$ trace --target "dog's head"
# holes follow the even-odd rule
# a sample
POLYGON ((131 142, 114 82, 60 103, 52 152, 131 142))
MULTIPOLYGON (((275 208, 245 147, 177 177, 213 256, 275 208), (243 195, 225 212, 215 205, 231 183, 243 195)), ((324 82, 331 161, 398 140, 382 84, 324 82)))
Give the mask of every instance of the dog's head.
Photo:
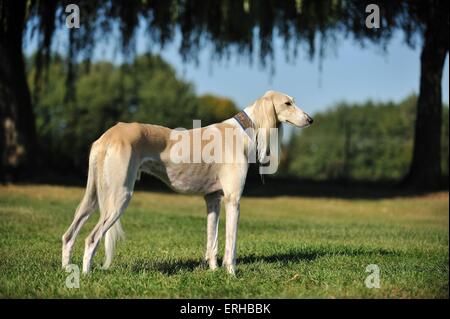
POLYGON ((257 107, 265 115, 265 119, 274 122, 275 126, 279 123, 288 123, 297 127, 305 127, 310 125, 313 123, 313 119, 306 113, 296 105, 293 98, 283 93, 275 91, 268 91, 258 100, 257 107))

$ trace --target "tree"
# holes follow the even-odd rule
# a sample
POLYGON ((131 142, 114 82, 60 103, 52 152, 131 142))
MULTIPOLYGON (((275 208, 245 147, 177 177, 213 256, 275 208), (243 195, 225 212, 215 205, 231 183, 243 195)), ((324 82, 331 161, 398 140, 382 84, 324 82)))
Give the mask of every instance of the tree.
MULTIPOLYGON (((440 86, 443 62, 448 52, 449 25, 448 0, 411 0, 399 1, 381 0, 377 1, 307 0, 266 1, 244 0, 240 1, 218 0, 203 1, 193 0, 180 1, 174 0, 146 0, 114 1, 86 0, 76 2, 80 6, 81 26, 79 30, 72 29, 68 32, 69 42, 69 70, 79 55, 90 56, 99 35, 111 34, 115 26, 119 26, 123 51, 127 56, 133 53, 135 31, 141 20, 146 23, 150 43, 162 45, 174 39, 174 29, 179 28, 182 38, 179 52, 185 60, 196 60, 198 51, 208 42, 212 44, 217 58, 226 58, 233 54, 251 56, 255 50, 254 43, 258 43, 258 51, 261 63, 265 65, 273 59, 273 37, 276 32, 285 40, 286 54, 295 56, 303 44, 310 57, 323 55, 327 43, 338 43, 338 35, 351 36, 363 44, 368 40, 385 47, 397 29, 403 31, 407 44, 413 46, 417 40, 422 40, 421 78, 415 136, 415 150, 410 172, 406 180, 409 184, 433 189, 439 185, 440 172, 438 168, 440 128, 431 127, 436 123, 441 123, 442 109, 440 86), (369 3, 376 3, 381 11, 381 27, 373 29, 365 27, 366 8, 369 3), (428 154, 426 162, 423 154, 428 154)), ((8 71, 8 62, 17 70, 21 71, 17 56, 22 34, 26 26, 25 19, 35 27, 41 40, 36 61, 37 65, 45 65, 48 61, 52 36, 56 27, 64 24, 65 7, 70 1, 42 0, 29 1, 18 0, 17 11, 11 10, 13 1, 4 0, 1 5, 0 22, 4 31, 14 42, 15 52, 4 53, 1 72, 8 71), (11 22, 13 16, 20 23, 11 22)), ((32 127, 18 122, 33 118, 28 95, 19 93, 25 86, 10 84, 4 76, 0 82, 0 100, 8 96, 4 89, 14 92, 13 96, 21 96, 22 100, 12 105, 13 110, 25 115, 15 120, 24 131, 19 133, 24 136, 31 135, 32 127)), ((68 73, 68 86, 75 81, 74 70, 68 73)), ((7 46, 5 40, 1 46, 7 46)))
POLYGON ((0 176, 0 180, 11 174, 10 170, 20 165, 23 150, 26 151, 25 157, 30 159, 34 158, 37 144, 34 113, 32 108, 31 101, 26 79, 24 61, 22 51, 22 33, 25 27, 26 19, 26 6, 25 1, 2 1, 0 4, 0 147, 1 153, 0 176))
POLYGON ((441 167, 439 164, 441 156, 442 109, 442 76, 445 60, 449 50, 449 13, 448 2, 431 1, 422 11, 417 12, 419 19, 424 23, 423 40, 421 59, 420 92, 417 107, 417 115, 415 123, 415 129, 414 150, 412 162, 410 169, 404 180, 405 184, 415 187, 430 189, 435 189, 440 186, 441 172, 441 167))
POLYGON ((219 122, 232 117, 238 112, 238 110, 234 102, 229 99, 224 97, 220 97, 210 94, 206 94, 198 97, 199 105, 199 117, 202 121, 202 126, 204 126, 219 122))

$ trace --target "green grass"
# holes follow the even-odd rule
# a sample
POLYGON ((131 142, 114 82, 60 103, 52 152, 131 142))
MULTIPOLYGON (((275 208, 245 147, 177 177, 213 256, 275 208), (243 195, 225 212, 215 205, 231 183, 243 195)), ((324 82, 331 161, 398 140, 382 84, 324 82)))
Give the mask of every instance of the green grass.
MULTIPOLYGON (((61 236, 72 220, 74 211, 84 189, 71 187, 31 186, 0 186, 0 297, 86 297, 151 298, 403 298, 448 298, 449 251, 448 240, 448 191, 427 196, 373 200, 350 200, 326 198, 279 197, 269 198, 243 198, 241 206, 241 216, 238 240, 238 255, 237 274, 235 278, 228 276, 223 268, 210 272, 202 262, 205 240, 205 210, 202 197, 168 194, 137 192, 121 220, 128 238, 118 244, 117 254, 111 269, 106 271, 100 269, 104 251, 99 249, 91 275, 80 277, 80 289, 70 289, 65 286, 66 273, 60 269, 61 236), (367 289, 364 284, 367 264, 377 264, 381 271, 381 289, 367 289)), ((82 230, 76 244, 73 262, 81 266, 84 240, 98 218, 97 212, 82 230)), ((224 216, 222 212, 219 242, 223 255, 224 216)))

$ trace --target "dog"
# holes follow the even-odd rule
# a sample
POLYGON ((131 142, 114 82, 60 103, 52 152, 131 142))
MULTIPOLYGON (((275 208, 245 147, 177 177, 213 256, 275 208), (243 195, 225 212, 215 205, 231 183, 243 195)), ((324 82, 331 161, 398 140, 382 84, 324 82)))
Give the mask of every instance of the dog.
POLYGON ((226 239, 223 265, 230 274, 235 275, 237 230, 240 211, 240 199, 244 186, 249 165, 249 158, 252 152, 258 162, 265 162, 269 154, 269 131, 278 128, 282 122, 298 127, 305 127, 312 124, 312 118, 297 106, 291 96, 275 91, 269 91, 234 117, 213 125, 184 131, 171 129, 157 125, 134 123, 119 123, 109 129, 97 140, 93 143, 90 151, 87 184, 84 196, 76 210, 73 221, 62 237, 62 264, 63 268, 69 265, 75 239, 81 228, 92 213, 98 208, 100 212, 99 221, 86 239, 83 261, 83 274, 90 272, 92 261, 101 239, 105 236, 105 254, 104 269, 110 268, 116 242, 123 234, 119 219, 129 203, 133 193, 135 181, 139 178, 141 172, 149 173, 160 179, 176 192, 185 193, 195 193, 204 195, 207 209, 207 241, 205 259, 211 270, 217 269, 218 237, 218 224, 221 204, 223 200, 226 213, 226 239), (187 146, 188 152, 179 161, 173 158, 181 152, 173 152, 180 146, 173 136, 177 134, 186 138, 188 142, 194 140, 196 135, 208 132, 223 136, 228 129, 234 132, 232 141, 244 146, 240 148, 233 148, 230 142, 219 141, 219 152, 225 158, 220 161, 193 160, 197 153, 205 150, 207 146, 203 141, 187 146), (253 134, 248 133, 253 130, 253 134))

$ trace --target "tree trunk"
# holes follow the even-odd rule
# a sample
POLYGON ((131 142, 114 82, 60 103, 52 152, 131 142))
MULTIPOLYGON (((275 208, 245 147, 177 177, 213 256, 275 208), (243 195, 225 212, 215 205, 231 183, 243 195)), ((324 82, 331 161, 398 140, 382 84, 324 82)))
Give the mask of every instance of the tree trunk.
POLYGON ((1 153, 0 174, 0 179, 8 179, 13 178, 19 168, 32 168, 37 148, 35 118, 31 103, 31 99, 26 77, 24 58, 22 50, 22 34, 25 23, 26 1, 3 1, 0 10, 0 74, 0 149, 1 153))
POLYGON ((409 172, 404 180, 404 184, 412 188, 430 190, 439 189, 441 182, 441 143, 442 121, 442 78, 443 68, 449 48, 449 33, 448 12, 439 12, 434 8, 436 10, 430 9, 428 16, 428 22, 425 28, 421 59, 420 91, 417 106, 413 157, 409 172))

